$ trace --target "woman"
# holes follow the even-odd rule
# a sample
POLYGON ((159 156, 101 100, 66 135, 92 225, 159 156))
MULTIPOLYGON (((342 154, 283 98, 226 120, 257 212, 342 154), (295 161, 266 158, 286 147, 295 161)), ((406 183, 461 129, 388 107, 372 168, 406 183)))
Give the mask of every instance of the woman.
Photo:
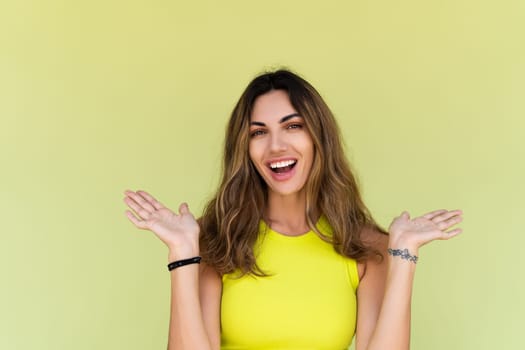
POLYGON ((462 220, 461 211, 437 210, 411 220, 407 211, 393 220, 387 233, 376 224, 363 203, 343 151, 338 128, 331 112, 315 89, 305 80, 285 69, 256 77, 247 87, 233 111, 226 132, 222 182, 215 196, 208 204, 202 217, 197 221, 184 202, 175 214, 144 191, 125 191, 125 202, 132 210, 125 213, 136 227, 153 231, 169 248, 172 296, 168 349, 344 349, 349 346, 355 333, 357 350, 409 349, 411 294, 419 247, 435 239, 448 239, 460 233, 461 229, 448 229, 462 220))

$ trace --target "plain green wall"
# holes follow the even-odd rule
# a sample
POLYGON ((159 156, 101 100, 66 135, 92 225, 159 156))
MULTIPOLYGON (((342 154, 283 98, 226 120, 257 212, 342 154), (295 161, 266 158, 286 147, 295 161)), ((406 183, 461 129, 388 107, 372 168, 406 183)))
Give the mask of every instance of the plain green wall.
POLYGON ((525 160, 523 138, 525 126, 525 4, 522 0, 482 1, 469 0, 333 1, 311 2, 299 1, 16 1, 0 3, 0 211, 2 239, 0 246, 0 349, 165 349, 169 301, 169 276, 166 269, 167 249, 150 233, 137 230, 125 219, 122 191, 126 189, 147 189, 172 208, 184 200, 198 214, 217 182, 223 131, 228 115, 248 80, 265 69, 287 65, 316 85, 336 114, 344 134, 349 156, 359 176, 368 206, 384 227, 405 208, 415 215, 440 207, 464 209, 464 234, 453 240, 423 247, 415 283, 413 310, 413 349, 521 349, 523 318, 523 231, 525 160))

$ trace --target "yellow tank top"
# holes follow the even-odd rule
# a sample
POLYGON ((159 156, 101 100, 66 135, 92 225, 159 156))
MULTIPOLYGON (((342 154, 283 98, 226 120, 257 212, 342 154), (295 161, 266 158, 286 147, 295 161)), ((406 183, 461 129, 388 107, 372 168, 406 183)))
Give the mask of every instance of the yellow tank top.
MULTIPOLYGON (((240 349, 259 350, 308 350, 340 350, 347 349, 351 342, 355 331, 356 321, 356 290, 359 282, 356 261, 343 257, 335 252, 332 245, 323 241, 312 231, 299 236, 286 236, 271 230, 265 223, 261 221, 259 239, 255 249, 257 263, 270 277, 259 277, 248 275, 236 279, 235 273, 223 275, 223 288, 221 306, 221 349, 226 350, 240 349)), ((321 217, 316 226, 323 234, 332 235, 332 229, 325 218, 321 217)))

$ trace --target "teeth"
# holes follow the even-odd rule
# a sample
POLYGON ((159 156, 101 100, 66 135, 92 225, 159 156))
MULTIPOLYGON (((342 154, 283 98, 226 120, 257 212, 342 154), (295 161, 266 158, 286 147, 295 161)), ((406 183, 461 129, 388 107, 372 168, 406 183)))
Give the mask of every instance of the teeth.
POLYGON ((280 168, 284 167, 289 166, 296 163, 296 161, 294 160, 289 160, 285 161, 282 161, 278 162, 270 163, 270 167, 273 169, 280 168))

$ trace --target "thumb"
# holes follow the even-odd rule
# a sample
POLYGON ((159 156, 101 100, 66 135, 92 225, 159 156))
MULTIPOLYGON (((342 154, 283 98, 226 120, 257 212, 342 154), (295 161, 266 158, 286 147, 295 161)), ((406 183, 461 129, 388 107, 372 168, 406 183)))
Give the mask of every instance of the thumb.
POLYGON ((189 208, 187 203, 183 202, 184 203, 181 203, 179 207, 179 211, 180 215, 182 215, 190 213, 189 208))

